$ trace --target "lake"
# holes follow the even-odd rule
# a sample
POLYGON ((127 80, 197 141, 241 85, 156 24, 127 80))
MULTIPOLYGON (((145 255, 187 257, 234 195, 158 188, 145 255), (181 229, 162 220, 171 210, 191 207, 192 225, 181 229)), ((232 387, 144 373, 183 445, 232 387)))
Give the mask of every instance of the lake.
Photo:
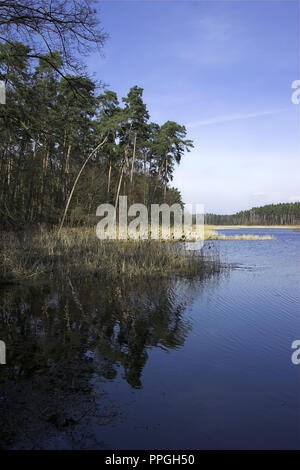
POLYGON ((248 233, 260 235, 274 235, 275 240, 253 241, 219 241, 212 243, 219 250, 221 261, 230 266, 221 273, 201 279, 158 279, 104 284, 97 280, 30 283, 0 288, 0 338, 7 344, 7 365, 0 365, 0 448, 16 449, 300 449, 300 367, 291 363, 292 342, 300 337, 300 233, 289 229, 241 229, 219 231, 228 235, 248 233))

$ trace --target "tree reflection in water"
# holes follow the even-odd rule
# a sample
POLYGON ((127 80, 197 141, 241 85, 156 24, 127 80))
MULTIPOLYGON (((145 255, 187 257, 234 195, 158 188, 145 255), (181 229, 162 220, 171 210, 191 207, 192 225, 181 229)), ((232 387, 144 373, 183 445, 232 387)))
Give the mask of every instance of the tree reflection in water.
POLYGON ((7 343, 7 364, 0 367, 0 445, 4 448, 98 448, 107 444, 97 441, 91 430, 93 425, 115 424, 122 414, 116 403, 112 403, 104 391, 99 394, 99 381, 114 380, 118 373, 118 368, 122 369, 124 378, 132 388, 142 388, 142 375, 150 348, 179 349, 183 344, 191 328, 188 320, 184 318, 185 308, 192 299, 195 285, 199 291, 206 279, 194 281, 157 279, 121 282, 106 284, 89 280, 84 283, 68 279, 64 284, 37 284, 11 287, 0 291, 1 307, 0 315, 1 339, 7 343))

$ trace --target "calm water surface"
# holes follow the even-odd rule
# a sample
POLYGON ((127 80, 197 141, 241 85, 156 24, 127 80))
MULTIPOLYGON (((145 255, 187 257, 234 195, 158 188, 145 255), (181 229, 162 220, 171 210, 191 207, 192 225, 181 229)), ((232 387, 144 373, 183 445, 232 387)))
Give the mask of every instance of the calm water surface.
MULTIPOLYGON (((285 229, 250 230, 254 234, 272 234, 276 239, 268 241, 216 241, 222 260, 232 265, 231 269, 212 277, 200 280, 159 280, 105 285, 99 281, 79 282, 69 278, 65 283, 39 284, 1 288, 0 337, 7 345, 7 365, 0 367, 0 448, 46 448, 161 449, 300 448, 300 367, 291 363, 291 343, 300 336, 300 233, 285 229)), ((223 231, 227 234, 249 233, 249 229, 223 231)))

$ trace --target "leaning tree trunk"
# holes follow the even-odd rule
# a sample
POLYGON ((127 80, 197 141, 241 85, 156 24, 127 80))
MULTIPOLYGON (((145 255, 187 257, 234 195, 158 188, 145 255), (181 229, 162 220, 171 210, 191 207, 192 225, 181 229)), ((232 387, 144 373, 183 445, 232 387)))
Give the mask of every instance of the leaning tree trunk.
POLYGON ((96 146, 93 150, 88 156, 82 166, 74 182, 72 189, 68 198, 64 212, 60 226, 58 231, 58 235, 59 235, 64 223, 65 218, 74 192, 76 186, 80 176, 90 158, 92 157, 94 153, 100 149, 103 146, 107 139, 107 135, 102 142, 96 146))
POLYGON ((122 162, 120 171, 120 175, 118 185, 116 194, 115 199, 115 209, 117 209, 119 195, 121 187, 122 180, 123 176, 124 168, 124 162, 122 162))
POLYGON ((111 179, 111 174, 112 166, 111 164, 109 165, 108 176, 107 192, 107 202, 109 202, 110 187, 111 179))

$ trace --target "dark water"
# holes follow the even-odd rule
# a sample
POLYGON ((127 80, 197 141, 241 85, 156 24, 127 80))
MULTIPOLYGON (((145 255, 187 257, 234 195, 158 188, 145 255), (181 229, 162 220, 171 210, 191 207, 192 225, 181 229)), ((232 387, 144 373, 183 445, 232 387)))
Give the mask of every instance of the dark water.
MULTIPOLYGON (((0 444, 1 448, 148 449, 300 448, 300 367, 291 363, 291 343, 300 337, 300 233, 285 229, 259 230, 251 229, 252 234, 273 234, 277 239, 268 241, 217 241, 222 259, 234 266, 231 270, 202 280, 157 280, 105 285, 98 281, 77 282, 68 278, 64 284, 58 283, 11 287, 0 290, 0 338, 7 343, 7 365, 0 365, 0 444)), ((227 234, 249 233, 249 229, 223 232, 227 234)))

